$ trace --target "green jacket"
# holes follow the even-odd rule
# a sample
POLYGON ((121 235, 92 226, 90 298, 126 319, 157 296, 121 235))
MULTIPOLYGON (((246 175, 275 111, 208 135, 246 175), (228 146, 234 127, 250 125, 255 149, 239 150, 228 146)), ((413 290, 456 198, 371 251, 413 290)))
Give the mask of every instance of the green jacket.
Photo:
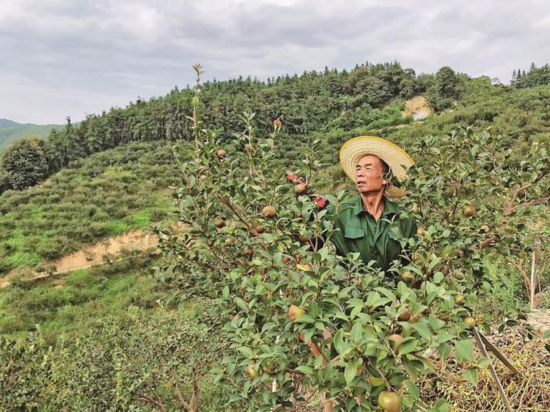
POLYGON ((411 217, 405 219, 399 218, 402 210, 394 203, 384 198, 384 209, 380 219, 376 221, 373 216, 363 208, 361 196, 345 201, 341 204, 335 221, 335 231, 330 239, 335 246, 339 255, 343 256, 352 252, 359 252, 365 264, 372 260, 376 260, 376 266, 386 271, 394 259, 399 259, 402 249, 400 240, 416 237, 417 225, 415 219, 411 217))

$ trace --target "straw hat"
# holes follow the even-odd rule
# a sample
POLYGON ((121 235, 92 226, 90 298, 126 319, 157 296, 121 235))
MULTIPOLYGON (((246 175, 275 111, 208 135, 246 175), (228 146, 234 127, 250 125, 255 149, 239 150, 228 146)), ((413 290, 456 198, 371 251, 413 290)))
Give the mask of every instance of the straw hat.
MULTIPOLYGON (((355 182, 355 167, 358 161, 364 156, 369 154, 377 156, 387 164, 398 181, 404 181, 407 177, 407 170, 416 163, 402 148, 387 140, 379 137, 371 136, 359 136, 350 139, 344 143, 340 150, 339 156, 341 165, 347 176, 355 182)), ((407 192, 391 184, 386 187, 385 195, 390 198, 398 198, 403 197, 407 192)))

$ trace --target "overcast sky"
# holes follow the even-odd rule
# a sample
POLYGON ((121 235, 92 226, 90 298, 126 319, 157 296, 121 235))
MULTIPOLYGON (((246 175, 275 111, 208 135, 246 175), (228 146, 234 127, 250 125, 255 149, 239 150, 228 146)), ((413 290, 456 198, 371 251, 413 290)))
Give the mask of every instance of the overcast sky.
POLYGON ((486 74, 508 83, 513 69, 521 67, 527 70, 531 62, 540 65, 550 62, 550 1, 546 0, 369 0, 198 0, 194 1, 178 0, 0 0, 0 117, 24 123, 63 123, 66 115, 79 122, 88 113, 99 113, 114 106, 123 106, 139 97, 165 96, 175 85, 182 87, 193 81, 192 63, 199 62, 207 68, 205 78, 222 80, 241 75, 262 78, 328 67, 352 68, 356 63, 398 61, 418 72, 434 72, 444 64, 473 76, 486 74))

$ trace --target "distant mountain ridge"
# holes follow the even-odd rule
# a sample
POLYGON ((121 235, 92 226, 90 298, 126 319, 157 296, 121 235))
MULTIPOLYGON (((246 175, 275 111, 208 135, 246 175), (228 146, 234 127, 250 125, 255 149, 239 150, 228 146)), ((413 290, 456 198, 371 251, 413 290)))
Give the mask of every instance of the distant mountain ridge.
POLYGON ((15 126, 19 125, 18 123, 7 119, 1 119, 0 117, 0 128, 12 127, 15 126))
POLYGON ((18 140, 31 136, 44 137, 48 136, 52 129, 60 129, 64 127, 63 125, 55 125, 51 124, 47 125, 39 125, 27 123, 25 125, 11 120, 0 118, 0 152, 4 151, 7 147, 18 140))

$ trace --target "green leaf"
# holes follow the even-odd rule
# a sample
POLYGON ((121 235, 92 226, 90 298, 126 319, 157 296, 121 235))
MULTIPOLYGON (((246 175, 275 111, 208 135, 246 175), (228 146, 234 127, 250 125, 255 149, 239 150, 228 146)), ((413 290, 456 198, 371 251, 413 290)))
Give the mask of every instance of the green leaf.
POLYGON ((361 366, 363 362, 362 358, 359 358, 347 364, 345 368, 344 375, 346 382, 348 386, 353 380, 357 374, 357 369, 361 366))
POLYGON ((298 367, 297 366, 296 370, 305 374, 306 375, 310 376, 313 375, 314 371, 312 368, 308 366, 303 365, 298 367))
POLYGON ((454 336, 450 333, 446 331, 441 331, 437 336, 437 342, 441 344, 442 343, 448 342, 449 340, 453 339, 454 336))
POLYGON ((408 390, 410 395, 412 396, 414 400, 417 400, 419 398, 420 394, 417 386, 413 380, 408 379, 403 382, 405 386, 406 386, 408 390))
POLYGON ((460 341, 455 344, 455 351, 458 362, 470 362, 474 359, 474 355, 473 346, 470 340, 465 339, 460 341))
POLYGON ((446 343, 443 343, 438 346, 438 352, 443 361, 444 360, 445 360, 451 351, 452 350, 452 346, 450 344, 446 343))
POLYGON ((424 365, 421 361, 417 360, 413 360, 403 359, 403 364, 408 373, 414 378, 417 378, 419 374, 425 370, 425 366, 424 365))
POLYGON ((450 407, 446 400, 442 399, 436 403, 435 407, 430 409, 429 412, 448 412, 450 411, 450 407))
POLYGON ((243 311, 247 313, 249 309, 246 303, 243 299, 239 297, 235 297, 234 299, 234 303, 243 311))
POLYGON ((431 327, 434 331, 436 331, 444 326, 445 326, 445 322, 439 319, 432 316, 432 317, 429 318, 429 322, 431 327))
POLYGON ((412 338, 405 338, 411 340, 404 340, 401 344, 399 348, 399 355, 404 355, 415 351, 417 347, 418 342, 416 339, 412 338))
POLYGON ((387 288, 379 287, 374 288, 392 301, 395 302, 397 299, 394 293, 388 289, 387 288))
POLYGON ((360 323, 355 323, 352 329, 351 334, 351 338, 353 343, 358 344, 361 342, 363 334, 362 327, 360 323))
POLYGON ((470 384, 475 386, 477 383, 478 378, 478 374, 477 369, 473 368, 469 368, 464 371, 463 375, 465 378, 470 384))
POLYGON ((315 319, 311 316, 307 314, 300 315, 296 320, 297 323, 309 323, 307 324, 315 323, 315 319))
POLYGON ((429 329, 424 323, 419 322, 417 323, 412 324, 412 326, 420 335, 420 336, 426 340, 430 341, 432 337, 432 334, 429 329))
POLYGON ((489 367, 488 366, 492 363, 491 359, 483 357, 478 361, 478 365, 483 368, 489 367))
POLYGON ((250 358, 253 356, 253 352, 250 348, 242 346, 238 348, 238 351, 242 353, 245 357, 250 358))

